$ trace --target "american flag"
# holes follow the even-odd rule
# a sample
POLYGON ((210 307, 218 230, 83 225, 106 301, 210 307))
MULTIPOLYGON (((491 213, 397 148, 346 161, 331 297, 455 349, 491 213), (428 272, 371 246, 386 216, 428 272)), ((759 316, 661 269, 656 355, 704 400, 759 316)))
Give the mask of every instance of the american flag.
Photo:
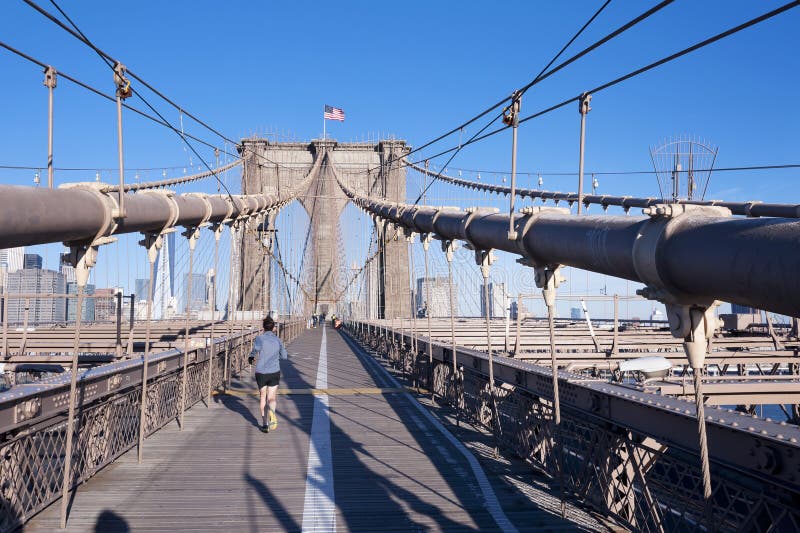
POLYGON ((325 104, 324 109, 324 119, 342 121, 344 121, 345 117, 344 111, 340 108, 333 107, 325 104))

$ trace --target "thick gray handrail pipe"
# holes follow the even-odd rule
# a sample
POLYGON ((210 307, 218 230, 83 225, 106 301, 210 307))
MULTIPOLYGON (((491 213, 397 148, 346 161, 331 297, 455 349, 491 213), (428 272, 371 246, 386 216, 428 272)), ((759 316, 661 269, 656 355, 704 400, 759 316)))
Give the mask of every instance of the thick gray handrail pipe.
MULTIPOLYGON (((87 186, 62 189, 50 189, 0 185, 0 248, 7 248, 57 242, 75 242, 90 241, 108 226, 107 212, 117 207, 114 195, 87 186)), ((172 226, 190 226, 199 224, 203 221, 206 207, 203 196, 211 203, 212 214, 208 221, 214 223, 246 216, 252 216, 280 207, 288 201, 272 194, 244 195, 233 195, 232 199, 226 195, 169 195, 157 193, 140 193, 135 195, 128 195, 125 202, 126 218, 116 221, 116 226, 109 234, 161 232, 172 215, 171 201, 178 207, 178 217, 172 226)))
POLYGON ((523 209, 512 221, 519 238, 508 240, 509 215, 497 213, 496 209, 461 209, 449 207, 415 206, 359 196, 339 180, 340 187, 356 205, 374 216, 407 232, 432 235, 445 240, 463 240, 477 250, 497 249, 522 256, 521 261, 532 266, 569 266, 643 283, 648 287, 647 295, 668 303, 695 305, 709 305, 716 300, 732 302, 790 316, 800 315, 800 220, 780 218, 734 218, 728 209, 714 206, 657 205, 644 210, 648 217, 614 216, 576 216, 561 208, 535 207, 523 209))
POLYGON ((180 226, 191 227, 205 222, 212 224, 258 216, 272 210, 280 209, 293 200, 319 171, 320 164, 317 160, 303 180, 294 187, 280 194, 275 193, 239 195, 193 193, 177 194, 161 190, 143 190, 135 194, 125 194, 125 218, 117 218, 117 195, 108 184, 92 182, 65 184, 57 189, 38 188, 26 186, 0 185, 0 249, 57 242, 91 242, 98 237, 129 233, 160 233, 167 228, 180 226), (211 204, 211 216, 206 220, 206 200, 211 204))

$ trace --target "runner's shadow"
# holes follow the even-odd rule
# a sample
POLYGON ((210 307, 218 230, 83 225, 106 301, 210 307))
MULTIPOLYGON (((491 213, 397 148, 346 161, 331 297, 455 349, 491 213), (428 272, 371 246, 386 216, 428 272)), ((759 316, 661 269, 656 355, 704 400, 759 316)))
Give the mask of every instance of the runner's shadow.
POLYGON ((97 518, 94 528, 94 532, 100 532, 129 533, 131 530, 128 523, 123 517, 112 511, 108 510, 104 510, 97 518))
POLYGON ((260 427, 259 422, 251 410, 245 403, 243 398, 237 396, 224 394, 219 394, 214 396, 214 401, 221 404, 228 409, 239 414, 249 423, 256 427, 260 427))

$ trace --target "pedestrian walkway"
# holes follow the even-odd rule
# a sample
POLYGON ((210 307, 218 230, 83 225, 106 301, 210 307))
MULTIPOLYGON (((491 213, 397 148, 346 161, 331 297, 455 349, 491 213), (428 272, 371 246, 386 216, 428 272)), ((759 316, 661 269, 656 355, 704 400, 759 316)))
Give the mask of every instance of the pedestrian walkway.
MULTIPOLYGON (((580 524, 560 519, 554 505, 538 505, 547 489, 528 482, 502 460, 499 468, 484 469, 480 461, 445 428, 449 424, 444 413, 424 407, 376 362, 335 329, 318 327, 305 333, 288 346, 290 360, 282 363, 282 379, 278 405, 279 429, 265 435, 258 430, 258 399, 251 374, 235 379, 229 394, 217 394, 209 407, 199 404, 187 412, 183 431, 173 423, 146 440, 143 463, 138 465, 135 449, 77 489, 71 502, 68 530, 137 531, 176 530, 253 531, 453 531, 574 530, 580 524)), ((46 509, 26 525, 26 532, 58 528, 58 504, 46 509)), ((594 529, 598 524, 581 512, 572 510, 583 529, 594 529)))

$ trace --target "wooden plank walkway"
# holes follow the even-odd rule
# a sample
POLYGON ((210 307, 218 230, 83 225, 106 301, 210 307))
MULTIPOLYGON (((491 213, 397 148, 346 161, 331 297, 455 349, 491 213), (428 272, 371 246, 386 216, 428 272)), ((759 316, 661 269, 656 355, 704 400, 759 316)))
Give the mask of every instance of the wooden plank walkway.
MULTIPOLYGON (((279 429, 267 435, 258 431, 258 403, 251 374, 242 376, 228 395, 217 395, 209 408, 200 403, 187 412, 183 432, 173 423, 146 440, 144 462, 138 465, 134 449, 79 488, 73 496, 68 526, 69 531, 208 531, 402 531, 599 530, 603 527, 588 514, 570 507, 567 521, 558 517, 558 502, 546 485, 536 481, 524 463, 492 458, 486 436, 468 427, 454 428, 446 409, 431 406, 426 410, 373 360, 349 344, 338 332, 316 328, 300 336, 289 346, 290 360, 282 363, 281 394, 278 399, 279 429), (470 452, 443 430, 447 426, 469 446, 470 452)), ((57 529, 59 505, 54 504, 26 525, 25 532, 57 529)))

